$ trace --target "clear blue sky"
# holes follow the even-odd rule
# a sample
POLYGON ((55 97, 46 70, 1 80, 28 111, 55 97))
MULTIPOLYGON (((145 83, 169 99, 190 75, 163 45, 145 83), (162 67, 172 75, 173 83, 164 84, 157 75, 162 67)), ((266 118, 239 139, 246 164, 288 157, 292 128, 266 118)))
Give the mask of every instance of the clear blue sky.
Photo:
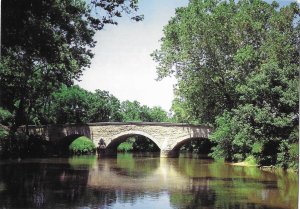
MULTIPOLYGON (((176 82, 174 78, 167 78, 161 81, 155 81, 156 75, 156 64, 149 55, 155 50, 159 48, 159 41, 163 35, 162 29, 168 22, 175 13, 175 8, 188 5, 188 0, 140 0, 139 5, 140 8, 139 13, 144 14, 145 18, 142 22, 138 22, 131 21, 129 17, 125 16, 119 20, 119 26, 105 26, 104 30, 97 32, 95 38, 98 42, 94 50, 95 55, 92 61, 91 68, 85 71, 78 84, 85 89, 92 91, 99 89, 108 91, 122 101, 127 100, 138 100, 142 105, 153 106, 160 106, 167 111, 170 109, 173 98, 173 86, 176 82)), ((279 5, 286 5, 296 0, 281 0, 279 5)), ((267 0, 267 2, 272 2, 272 0, 267 0)))

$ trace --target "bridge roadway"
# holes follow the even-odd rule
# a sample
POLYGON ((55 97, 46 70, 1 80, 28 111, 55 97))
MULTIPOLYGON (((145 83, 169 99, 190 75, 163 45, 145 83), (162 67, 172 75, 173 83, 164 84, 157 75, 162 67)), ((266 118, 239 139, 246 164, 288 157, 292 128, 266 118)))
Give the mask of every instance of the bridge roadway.
POLYGON ((29 126, 29 133, 40 135, 43 139, 54 143, 68 136, 75 135, 82 135, 91 139, 97 147, 100 140, 103 142, 103 147, 106 154, 112 154, 116 153, 118 145, 124 141, 129 137, 137 135, 145 136, 153 141, 161 149, 161 157, 176 157, 181 146, 189 140, 194 139, 199 139, 208 138, 212 130, 210 127, 202 125, 196 125, 172 123, 144 122, 102 122, 98 123, 78 124, 55 125, 41 126, 29 126))

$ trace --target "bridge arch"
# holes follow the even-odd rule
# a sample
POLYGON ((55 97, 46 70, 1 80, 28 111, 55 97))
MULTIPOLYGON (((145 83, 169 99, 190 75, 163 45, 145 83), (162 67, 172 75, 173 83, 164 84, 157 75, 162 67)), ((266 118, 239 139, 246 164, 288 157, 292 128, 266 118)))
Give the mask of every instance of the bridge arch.
POLYGON ((117 150, 117 146, 121 143, 125 141, 127 139, 132 136, 134 136, 138 135, 143 136, 148 138, 158 146, 161 151, 161 146, 159 142, 156 138, 149 134, 145 132, 141 131, 132 130, 130 131, 126 131, 113 136, 112 139, 109 144, 106 145, 106 148, 109 150, 117 150))
POLYGON ((171 147, 171 150, 178 150, 187 143, 191 141, 192 140, 196 139, 203 140, 208 140, 208 138, 200 137, 183 137, 185 138, 181 138, 176 141, 171 147))
POLYGON ((57 150, 59 155, 68 155, 69 153, 69 146, 73 141, 79 137, 84 136, 83 134, 76 133, 72 133, 70 134, 62 137, 58 140, 57 140, 55 144, 56 144, 57 150))
POLYGON ((189 142, 193 140, 205 140, 209 141, 209 139, 205 137, 182 137, 178 139, 171 145, 170 146, 168 150, 164 155, 168 157, 178 157, 180 153, 180 148, 189 142))

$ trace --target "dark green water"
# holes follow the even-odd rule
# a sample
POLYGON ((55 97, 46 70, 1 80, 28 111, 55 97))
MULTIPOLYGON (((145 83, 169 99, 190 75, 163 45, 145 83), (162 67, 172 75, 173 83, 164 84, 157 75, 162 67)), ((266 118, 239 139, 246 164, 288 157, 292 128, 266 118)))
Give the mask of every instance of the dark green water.
POLYGON ((130 154, 124 154, 112 159, 98 159, 94 157, 82 157, 59 159, 39 159, 16 161, 0 161, 0 208, 75 208, 86 209, 90 208, 109 209, 120 209, 124 208, 141 209, 188 209, 199 208, 208 209, 212 208, 241 209, 273 209, 278 208, 293 209, 297 208, 298 186, 298 175, 280 173, 276 174, 261 171, 256 168, 238 167, 201 159, 185 158, 170 159, 153 157, 135 157, 130 154))

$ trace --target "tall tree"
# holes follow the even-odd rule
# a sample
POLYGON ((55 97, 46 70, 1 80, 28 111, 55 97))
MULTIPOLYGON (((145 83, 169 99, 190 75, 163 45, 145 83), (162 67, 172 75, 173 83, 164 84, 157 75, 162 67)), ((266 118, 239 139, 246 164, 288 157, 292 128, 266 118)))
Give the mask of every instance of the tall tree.
POLYGON ((53 123, 57 124, 74 123, 86 123, 99 122, 118 121, 122 121, 122 118, 120 106, 120 101, 115 97, 106 91, 97 90, 93 93, 85 90, 76 85, 69 87, 64 85, 56 92, 52 93, 50 105, 49 112, 43 112, 41 115, 41 111, 36 117, 41 121, 46 121, 46 124, 53 123), (47 116, 47 119, 42 118, 47 116))
POLYGON ((205 123, 213 123, 215 116, 219 114, 221 110, 231 108, 235 106, 236 95, 234 92, 234 87, 238 81, 231 72, 233 67, 233 55, 237 50, 239 42, 234 34, 238 29, 234 25, 234 19, 233 17, 237 7, 234 2, 206 1, 192 0, 187 8, 180 8, 176 10, 176 16, 171 19, 168 25, 164 27, 164 35, 160 49, 155 51, 152 56, 159 64, 157 71, 159 80, 169 75, 174 74, 178 81, 176 92, 176 107, 181 106, 178 101, 182 101, 190 120, 205 123))
MULTIPOLYGON (((299 8, 295 3, 291 5, 277 10, 273 9, 267 19, 268 27, 262 30, 264 39, 254 51, 254 46, 248 46, 250 53, 245 50, 240 52, 236 57, 239 66, 243 66, 249 62, 248 60, 253 58, 253 53, 257 54, 254 67, 242 83, 236 86, 236 91, 240 96, 238 101, 239 105, 230 112, 225 114, 218 118, 218 125, 215 133, 212 138, 219 145, 214 148, 213 156, 236 160, 243 160, 252 154, 260 164, 277 164, 285 168, 290 167, 298 169, 298 135, 299 111, 298 107, 299 101, 299 52, 296 45, 299 44, 299 22, 296 22, 296 18, 299 18, 299 8)), ((250 5, 247 5, 248 11, 250 11, 250 5)))
POLYGON ((138 101, 134 101, 132 102, 127 100, 121 103, 121 112, 123 116, 123 121, 126 122, 140 122, 142 121, 141 116, 141 106, 139 102, 138 101))
MULTIPOLYGON (((48 103, 51 93, 59 88, 61 84, 70 85, 73 83, 74 79, 78 79, 84 69, 89 66, 90 60, 93 56, 91 50, 95 45, 93 38, 96 30, 102 29, 105 24, 116 24, 116 18, 121 16, 122 12, 129 13, 134 13, 137 9, 137 0, 114 1, 96 0, 91 1, 89 6, 85 1, 80 0, 76 1, 70 0, 2 0, 1 15, 2 42, 1 49, 0 76, 0 91, 1 95, 0 106, 12 113, 14 116, 14 126, 15 128, 22 124, 28 124, 29 120, 29 116, 32 112, 48 103)), ((134 16, 134 20, 141 20, 141 16, 134 16)))
POLYGON ((52 94, 51 104, 49 109, 51 110, 49 115, 52 120, 47 123, 51 122, 56 124, 75 123, 85 123, 90 122, 89 115, 91 111, 91 101, 94 101, 96 97, 92 93, 87 91, 83 89, 78 86, 74 86, 68 87, 64 85, 57 91, 52 94))
POLYGON ((89 101, 88 120, 88 122, 95 122, 112 121, 117 122, 122 121, 121 109, 121 104, 119 100, 107 91, 96 90, 96 92, 92 94, 92 96, 89 101))
POLYGON ((150 121, 155 122, 166 122, 170 121, 169 116, 168 118, 168 113, 160 107, 159 106, 155 106, 151 108, 150 109, 150 121))
MULTIPOLYGON (((215 117, 224 111, 237 107, 240 95, 236 90, 237 85, 244 83, 246 78, 261 62, 259 50, 269 34, 270 21, 276 13, 277 3, 271 5, 262 1, 255 1, 243 0, 236 3, 233 1, 209 0, 211 1, 191 0, 187 8, 180 8, 176 10, 176 16, 172 18, 164 28, 164 36, 161 40, 161 47, 152 54, 153 58, 159 63, 157 70, 159 80, 165 77, 174 74, 178 81, 176 89, 175 110, 185 109, 186 120, 197 121, 203 123, 214 123, 215 117)), ((297 15, 297 5, 293 4, 294 11, 293 14, 297 15)))
POLYGON ((138 101, 134 101, 132 102, 127 100, 121 103, 121 113, 123 116, 123 121, 126 122, 165 122, 169 121, 168 115, 166 111, 165 111, 160 107, 155 107, 151 108, 145 105, 141 105, 138 101))
POLYGON ((282 165, 284 161, 291 162, 296 155, 289 152, 297 146, 298 121, 299 85, 299 6, 295 3, 280 8, 278 3, 274 2, 270 4, 261 0, 224 1, 219 0, 191 0, 187 7, 177 9, 176 14, 165 27, 161 47, 153 53, 153 58, 159 62, 158 75, 160 79, 173 74, 177 79, 176 97, 173 106, 177 119, 215 124, 217 128, 212 140, 217 143, 213 156, 234 160, 242 160, 251 155, 255 155, 256 159, 263 163, 278 163, 282 165), (273 150, 267 149, 274 146, 273 150))

